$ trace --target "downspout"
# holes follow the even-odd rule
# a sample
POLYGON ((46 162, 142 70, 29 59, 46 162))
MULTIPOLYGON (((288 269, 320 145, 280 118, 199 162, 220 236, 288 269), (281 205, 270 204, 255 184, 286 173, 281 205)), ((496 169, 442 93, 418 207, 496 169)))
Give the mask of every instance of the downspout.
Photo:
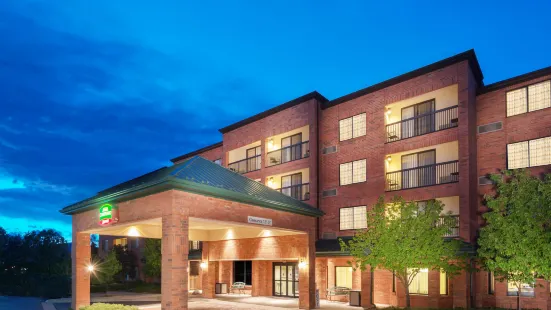
MULTIPOLYGON (((316 153, 317 181, 316 179, 317 187, 317 192, 316 207, 320 210, 320 200, 322 196, 320 192, 321 188, 320 187, 320 175, 321 171, 320 166, 320 150, 319 145, 320 147, 319 129, 320 125, 319 116, 319 112, 321 108, 321 103, 316 98, 315 113, 316 135, 316 147, 317 145, 316 153)), ((320 230, 320 218, 322 217, 317 217, 316 222, 316 228, 317 232, 318 240, 321 239, 320 230)))

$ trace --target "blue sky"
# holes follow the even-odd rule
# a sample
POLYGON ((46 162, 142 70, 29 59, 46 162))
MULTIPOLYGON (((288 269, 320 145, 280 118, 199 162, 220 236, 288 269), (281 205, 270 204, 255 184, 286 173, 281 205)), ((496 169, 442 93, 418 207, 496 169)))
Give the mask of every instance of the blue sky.
POLYGON ((217 129, 314 90, 332 99, 474 47, 480 61, 487 84, 551 65, 549 41, 551 1, 510 2, 504 1, 376 1, 251 1, 41 0, 0 1, 0 225, 13 232, 49 227, 57 229, 70 238, 70 217, 57 213, 60 208, 90 196, 102 189, 168 164, 168 159, 220 140, 217 129))

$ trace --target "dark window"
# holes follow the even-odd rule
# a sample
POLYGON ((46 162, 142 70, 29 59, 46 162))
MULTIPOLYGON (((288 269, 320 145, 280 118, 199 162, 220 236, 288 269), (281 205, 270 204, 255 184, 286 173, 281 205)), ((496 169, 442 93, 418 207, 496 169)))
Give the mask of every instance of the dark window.
POLYGON ((495 281, 493 272, 488 272, 488 294, 493 295, 495 291, 495 281))
POLYGON ((502 122, 494 122, 496 123, 492 123, 484 125, 478 126, 478 132, 479 134, 491 132, 499 130, 503 129, 502 128, 502 122))
POLYGON ((198 276, 199 274, 200 266, 200 262, 198 261, 190 261, 189 275, 192 276, 198 276))
POLYGON ((247 285, 252 285, 252 261, 234 261, 233 268, 234 266, 234 277, 233 282, 243 282, 247 285))
POLYGON ((396 292, 396 277, 394 271, 392 274, 392 292, 396 292))

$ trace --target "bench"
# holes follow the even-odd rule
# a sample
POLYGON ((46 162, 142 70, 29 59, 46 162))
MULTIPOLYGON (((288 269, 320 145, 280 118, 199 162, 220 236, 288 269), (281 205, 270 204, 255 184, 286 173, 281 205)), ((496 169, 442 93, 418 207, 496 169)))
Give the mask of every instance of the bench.
POLYGON ((240 294, 242 294, 244 289, 245 289, 246 284, 243 282, 236 282, 232 284, 231 289, 231 291, 233 294, 236 289, 239 293, 240 294))
POLYGON ((331 301, 331 297, 334 296, 349 296, 351 289, 347 287, 341 287, 337 286, 328 289, 326 295, 327 300, 331 301))

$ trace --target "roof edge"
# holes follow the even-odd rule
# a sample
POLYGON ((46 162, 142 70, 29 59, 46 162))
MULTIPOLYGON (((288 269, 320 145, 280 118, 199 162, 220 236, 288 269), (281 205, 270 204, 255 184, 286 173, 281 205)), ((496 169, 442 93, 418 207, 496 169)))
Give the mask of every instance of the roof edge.
POLYGON ((322 110, 354 99, 383 89, 408 80, 434 71, 463 61, 468 61, 474 76, 479 85, 483 85, 483 74, 475 53, 474 48, 466 51, 417 69, 389 79, 340 97, 325 103, 322 106, 322 110))
POLYGON ((182 160, 199 154, 216 148, 219 147, 223 146, 223 142, 222 141, 215 143, 196 150, 182 155, 176 157, 169 160, 173 163, 175 163, 182 160))
POLYGON ((547 75, 551 75, 551 66, 536 70, 507 79, 490 84, 479 89, 476 95, 479 95, 498 90, 506 87, 525 82, 547 75))
POLYGON ((316 99, 323 103, 329 100, 316 91, 314 91, 297 98, 274 107, 268 110, 264 111, 252 116, 232 124, 218 130, 223 134, 231 131, 266 117, 276 113, 292 107, 299 104, 312 99, 316 99))

